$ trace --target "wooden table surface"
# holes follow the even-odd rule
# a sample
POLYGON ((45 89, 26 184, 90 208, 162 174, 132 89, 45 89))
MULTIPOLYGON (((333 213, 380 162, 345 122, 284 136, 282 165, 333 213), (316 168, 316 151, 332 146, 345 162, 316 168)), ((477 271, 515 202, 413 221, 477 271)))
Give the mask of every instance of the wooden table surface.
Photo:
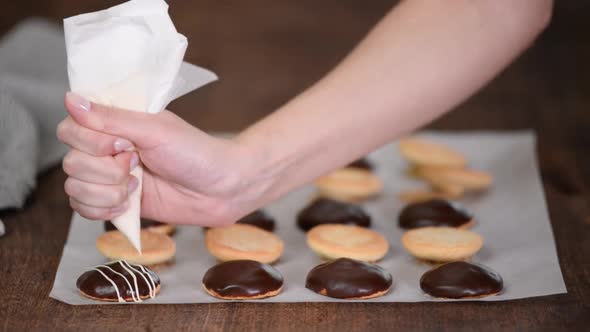
MULTIPOLYGON (((69 306, 48 297, 67 234, 71 213, 63 188, 64 174, 58 166, 39 177, 39 184, 24 210, 0 212, 0 218, 5 221, 8 232, 0 241, 0 328, 7 331, 60 330, 209 330, 319 330, 323 331, 364 330, 587 330, 590 323, 590 168, 590 22, 587 18, 590 2, 585 0, 558 1, 551 26, 531 49, 480 93, 428 128, 449 130, 507 130, 533 128, 539 136, 539 160, 560 262, 568 294, 499 302, 351 304, 320 303, 274 304, 230 303, 224 304, 103 306, 69 306)), ((200 0, 196 1, 172 1, 171 13, 180 31, 189 37, 188 61, 213 69, 223 79, 176 102, 170 107, 191 123, 205 130, 226 131, 239 130, 270 112, 319 78, 338 62, 392 5, 392 1, 314 0, 267 0, 233 1, 200 0)), ((57 20, 77 13, 100 9, 117 1, 22 0, 3 3, 0 13, 0 34, 25 17, 37 14, 57 20)))

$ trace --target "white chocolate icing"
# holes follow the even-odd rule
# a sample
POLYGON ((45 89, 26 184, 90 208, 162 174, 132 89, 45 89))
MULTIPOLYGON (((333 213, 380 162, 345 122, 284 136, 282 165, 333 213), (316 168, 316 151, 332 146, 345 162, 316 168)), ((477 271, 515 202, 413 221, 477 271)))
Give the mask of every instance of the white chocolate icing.
POLYGON ((132 282, 128 279, 126 275, 116 271, 107 265, 98 265, 93 269, 97 271, 108 281, 109 281, 114 288, 117 295, 118 302, 127 302, 121 295, 121 291, 113 279, 106 275, 100 268, 105 268, 124 279, 131 292, 132 301, 137 303, 142 302, 141 295, 139 291, 138 279, 136 274, 142 277, 149 290, 149 297, 154 299, 156 292, 156 284, 151 274, 141 265, 136 265, 140 270, 136 268, 128 262, 123 260, 120 260, 113 263, 117 263, 132 277, 132 282))

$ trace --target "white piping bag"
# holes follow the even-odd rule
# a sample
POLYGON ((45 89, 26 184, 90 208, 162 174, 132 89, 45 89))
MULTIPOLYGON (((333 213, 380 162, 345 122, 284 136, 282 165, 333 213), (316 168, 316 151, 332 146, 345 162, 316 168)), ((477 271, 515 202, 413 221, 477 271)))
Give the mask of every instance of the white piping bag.
MULTIPOLYGON (((64 26, 68 63, 68 74, 71 90, 93 102, 125 109, 143 112, 156 113, 161 111, 173 100, 217 79, 215 74, 205 69, 182 62, 188 43, 186 37, 177 32, 168 13, 168 6, 164 0, 132 0, 120 5, 101 11, 74 16, 64 20, 64 26)), ((138 189, 130 196, 130 208, 123 214, 111 221, 127 237, 137 250, 141 253, 140 228, 140 217, 143 167, 140 165, 131 172, 139 181, 138 189)))

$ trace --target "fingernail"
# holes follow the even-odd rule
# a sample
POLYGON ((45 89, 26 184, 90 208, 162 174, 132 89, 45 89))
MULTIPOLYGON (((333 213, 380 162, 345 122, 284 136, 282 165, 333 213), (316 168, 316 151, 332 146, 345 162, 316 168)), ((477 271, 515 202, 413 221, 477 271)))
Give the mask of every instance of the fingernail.
POLYGON ((122 214, 124 212, 128 209, 128 202, 125 202, 125 203, 119 206, 112 209, 111 210, 111 214, 116 215, 122 214))
POLYGON ((130 160, 130 171, 134 170, 138 165, 139 163, 139 157, 137 153, 132 153, 132 156, 130 160))
POLYGON ((125 139, 121 138, 118 138, 114 143, 114 147, 116 152, 119 152, 131 150, 133 148, 133 144, 129 141, 125 139))
POLYGON ((66 97, 67 100, 69 104, 70 104, 74 107, 80 110, 87 112, 91 110, 91 103, 87 100, 81 96, 75 93, 71 92, 67 92, 66 97))
POLYGON ((133 176, 131 176, 129 181, 128 184, 128 193, 130 194, 136 190, 139 184, 139 182, 137 178, 133 176))

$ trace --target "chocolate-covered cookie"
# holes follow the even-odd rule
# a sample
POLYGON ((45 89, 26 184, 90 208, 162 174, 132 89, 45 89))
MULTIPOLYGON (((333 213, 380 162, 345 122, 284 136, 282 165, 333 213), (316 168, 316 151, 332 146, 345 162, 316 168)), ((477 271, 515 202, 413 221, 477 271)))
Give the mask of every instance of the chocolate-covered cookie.
POLYGON ((206 292, 217 298, 233 300, 258 299, 275 296, 282 290, 283 284, 283 278, 279 271, 267 264, 251 260, 234 260, 218 264, 210 268, 205 274, 202 280, 202 285, 206 292))
POLYGON ((367 299, 381 296, 387 293, 392 286, 393 281, 390 273, 377 265, 351 259, 347 258, 342 258, 319 265, 315 267, 308 273, 305 287, 319 294, 334 298, 345 299, 367 299))
POLYGON ((371 219, 369 215, 358 205, 324 198, 321 198, 314 201, 300 212, 297 217, 297 223, 300 229, 307 231, 318 225, 327 224, 350 224, 365 227, 370 227, 371 219))
MULTIPOLYGON (((161 233, 169 235, 173 235, 177 228, 173 225, 152 220, 148 219, 143 219, 142 217, 141 222, 141 229, 145 229, 157 233, 161 233)), ((118 229, 109 221, 104 221, 104 229, 106 232, 116 230, 118 229)))
POLYGON ((360 158, 347 165, 346 167, 357 168, 359 168, 371 171, 374 168, 373 165, 368 159, 364 158, 360 158))
POLYGON ((152 298, 160 291, 160 280, 157 274, 150 269, 142 265, 131 264, 123 260, 119 260, 103 265, 98 265, 93 269, 83 273, 77 280, 76 285, 81 294, 89 298, 101 301, 118 302, 141 302, 145 299, 152 298))
POLYGON ((273 232, 275 228, 275 220, 263 210, 258 210, 249 214, 237 221, 237 223, 245 224, 249 224, 260 228, 270 232, 273 232))
POLYGON ((503 279, 498 273, 483 265, 475 264, 460 261, 445 264, 435 268, 423 274, 420 280, 420 287, 426 293, 434 297, 443 298, 474 298, 487 296, 496 294, 501 292, 503 288, 503 279))
POLYGON ((409 229, 424 227, 447 227, 466 228, 470 227, 473 222, 473 215, 457 204, 444 200, 436 199, 410 204, 405 207, 401 212, 398 218, 400 228, 409 229))

